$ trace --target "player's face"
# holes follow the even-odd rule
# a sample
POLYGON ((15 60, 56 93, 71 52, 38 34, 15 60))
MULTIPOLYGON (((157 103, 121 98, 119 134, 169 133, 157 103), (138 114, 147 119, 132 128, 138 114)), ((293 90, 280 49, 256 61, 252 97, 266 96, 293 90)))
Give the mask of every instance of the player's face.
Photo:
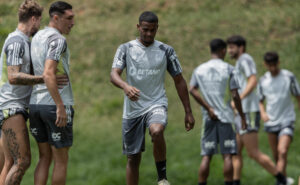
POLYGON ((279 66, 279 62, 277 63, 266 63, 265 61, 265 65, 268 70, 271 74, 272 76, 276 76, 279 72, 280 70, 279 66))
POLYGON ((228 44, 228 50, 227 48, 228 54, 229 54, 231 58, 236 59, 238 58, 240 49, 237 45, 233 44, 228 44))
POLYGON ((71 30, 74 25, 74 16, 75 16, 72 10, 71 9, 69 10, 65 10, 65 13, 63 15, 59 16, 58 17, 58 27, 61 29, 59 29, 62 34, 69 34, 71 30))
POLYGON ((40 26, 41 18, 43 17, 39 16, 40 17, 34 17, 33 15, 32 20, 32 25, 30 33, 31 36, 34 36, 37 31, 39 30, 40 26))
POLYGON ((155 36, 158 28, 158 23, 151 23, 143 21, 141 23, 137 25, 137 27, 139 31, 140 37, 140 41, 146 46, 147 46, 151 45, 154 41, 155 36))

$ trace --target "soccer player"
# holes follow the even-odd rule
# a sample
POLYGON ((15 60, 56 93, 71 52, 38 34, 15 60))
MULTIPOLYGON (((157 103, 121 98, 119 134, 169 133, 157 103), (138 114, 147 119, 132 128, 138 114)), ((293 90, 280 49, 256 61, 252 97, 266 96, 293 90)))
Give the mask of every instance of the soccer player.
POLYGON ((159 185, 169 185, 166 174, 166 146, 164 138, 164 131, 167 124, 167 99, 164 86, 165 76, 166 69, 169 72, 173 79, 179 96, 183 104, 185 112, 185 126, 187 131, 191 130, 194 125, 194 120, 190 104, 187 87, 186 83, 182 75, 182 70, 179 61, 173 48, 161 42, 154 39, 158 28, 158 17, 152 12, 146 11, 141 14, 137 26, 139 33, 139 37, 135 40, 126 43, 119 46, 115 55, 112 67, 111 76, 111 82, 116 86, 124 90, 125 96, 122 126, 123 144, 123 152, 127 157, 127 185, 137 185, 139 176, 139 167, 141 159, 141 154, 145 149, 145 134, 146 126, 149 130, 153 144, 153 153, 156 164, 159 185), (127 81, 126 82, 120 77, 125 68, 127 81))
POLYGON ((43 8, 33 0, 25 0, 20 6, 18 12, 19 21, 16 30, 8 35, 6 39, 1 53, 0 66, 0 126, 2 130, 2 137, 5 160, 5 164, 1 174, 0 184, 13 184, 17 185, 21 183, 22 178, 30 164, 31 156, 29 140, 26 122, 28 115, 27 109, 33 84, 43 83, 43 79, 42 76, 35 76, 31 75, 30 44, 29 38, 38 31, 40 24, 43 8))
POLYGON ((49 11, 50 19, 49 25, 35 35, 32 40, 31 50, 32 62, 35 75, 43 75, 45 84, 34 86, 30 101, 30 127, 31 133, 37 141, 39 150, 39 161, 35 170, 34 181, 34 185, 44 185, 47 183, 49 168, 53 157, 54 165, 52 176, 52 185, 62 185, 66 183, 68 156, 69 149, 72 145, 73 139, 73 130, 72 130, 74 111, 72 107, 73 103, 73 96, 70 82, 60 90, 55 78, 55 74, 64 74, 70 77, 69 64, 69 52, 66 40, 62 34, 69 34, 74 24, 74 15, 71 5, 65 2, 58 1, 51 4, 49 11))
POLYGON ((228 48, 228 52, 231 58, 236 59, 236 63, 235 67, 238 75, 238 80, 241 87, 239 90, 240 97, 242 101, 243 112, 245 113, 247 126, 246 130, 240 130, 241 120, 237 114, 236 121, 236 133, 238 148, 238 154, 233 157, 234 175, 234 184, 239 185, 240 183, 241 172, 243 164, 242 163, 242 150, 244 146, 249 156, 257 162, 263 167, 270 173, 276 177, 278 183, 286 184, 286 177, 281 173, 279 173, 271 159, 265 154, 260 151, 258 145, 258 134, 260 117, 259 108, 259 101, 254 89, 256 88, 257 81, 256 74, 256 67, 255 63, 253 59, 250 55, 246 53, 246 41, 243 37, 238 35, 234 35, 227 39, 228 48))
POLYGON ((206 185, 209 174, 209 168, 210 162, 214 154, 218 153, 218 143, 220 146, 220 151, 223 156, 224 162, 224 167, 223 174, 224 172, 225 185, 232 185, 233 181, 233 176, 232 155, 237 154, 235 134, 232 126, 234 119, 233 111, 230 106, 230 97, 227 97, 229 104, 226 104, 226 95, 228 89, 230 90, 236 106, 242 118, 243 128, 246 126, 245 120, 238 91, 239 86, 234 73, 234 67, 223 61, 226 54, 226 43, 221 39, 213 39, 210 43, 211 56, 210 60, 200 65, 194 70, 190 83, 190 93, 194 98, 203 108, 203 117, 201 145, 201 150, 202 160, 200 165, 198 185, 206 185), (203 97, 199 94, 198 89, 199 89, 203 97))
POLYGON ((292 141, 295 121, 296 117, 292 100, 292 95, 296 97, 299 106, 300 108, 300 88, 296 78, 293 73, 289 71, 284 69, 280 69, 279 65, 280 63, 278 54, 275 52, 266 52, 264 56, 264 61, 265 65, 268 70, 260 79, 258 85, 258 91, 260 102, 259 104, 261 116, 264 123, 264 128, 268 135, 269 143, 271 147, 274 159, 275 158, 277 169, 286 176, 287 155, 289 147, 292 141), (264 105, 264 101, 266 98, 266 111, 264 105))

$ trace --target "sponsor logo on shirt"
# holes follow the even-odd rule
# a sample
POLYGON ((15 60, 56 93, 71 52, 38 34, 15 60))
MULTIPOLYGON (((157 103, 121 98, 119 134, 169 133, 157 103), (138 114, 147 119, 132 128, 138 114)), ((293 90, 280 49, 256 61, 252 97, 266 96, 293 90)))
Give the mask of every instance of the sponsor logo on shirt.
POLYGON ((134 67, 130 67, 129 71, 129 75, 134 76, 136 76, 138 80, 144 79, 143 78, 143 77, 152 76, 153 76, 157 75, 160 71, 160 69, 137 69, 134 67))

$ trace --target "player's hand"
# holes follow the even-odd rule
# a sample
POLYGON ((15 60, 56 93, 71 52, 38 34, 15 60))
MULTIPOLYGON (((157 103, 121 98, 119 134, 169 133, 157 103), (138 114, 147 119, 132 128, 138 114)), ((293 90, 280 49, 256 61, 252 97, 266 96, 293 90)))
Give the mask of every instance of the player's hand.
POLYGON ((132 101, 137 101, 139 98, 140 94, 140 90, 139 90, 136 88, 132 86, 128 85, 126 85, 124 89, 124 91, 127 97, 132 101))
POLYGON ((185 118, 185 125, 186 131, 191 131, 189 130, 193 129, 195 122, 194 118, 192 113, 190 112, 191 113, 186 113, 185 118))
POLYGON ((238 115, 238 112, 235 106, 235 104, 233 100, 230 102, 230 103, 233 110, 236 116, 237 113, 238 115))
POLYGON ((218 117, 215 115, 214 110, 213 108, 209 108, 208 111, 209 117, 210 115, 211 120, 218 120, 218 117))
POLYGON ((266 113, 262 113, 261 116, 262 120, 265 122, 269 121, 269 118, 267 114, 266 113))
POLYGON ((60 89, 64 88, 64 86, 68 85, 69 81, 69 80, 68 76, 64 74, 65 75, 56 75, 56 80, 58 88, 60 89))
POLYGON ((244 115, 242 119, 241 117, 242 126, 241 124, 242 128, 242 130, 246 130, 247 129, 247 125, 246 120, 244 115))
POLYGON ((65 109, 66 108, 62 105, 63 106, 57 106, 56 114, 57 118, 55 123, 57 127, 65 127, 67 124, 67 115, 65 109))

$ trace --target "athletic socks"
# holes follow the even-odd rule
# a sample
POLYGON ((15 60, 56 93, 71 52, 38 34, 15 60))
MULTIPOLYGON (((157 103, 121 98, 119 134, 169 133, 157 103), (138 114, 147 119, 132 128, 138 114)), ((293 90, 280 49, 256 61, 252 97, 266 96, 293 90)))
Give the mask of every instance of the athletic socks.
POLYGON ((227 185, 233 185, 233 181, 225 181, 224 184, 227 185))
POLYGON ((158 177, 158 181, 165 179, 167 179, 166 174, 166 160, 163 161, 157 162, 156 161, 156 165, 158 177))
POLYGON ((198 185, 206 185, 208 183, 204 182, 199 182, 198 185))
POLYGON ((277 182, 281 183, 282 184, 286 184, 286 178, 283 174, 279 172, 276 176, 275 174, 275 176, 277 180, 277 182))
POLYGON ((233 183, 233 185, 240 185, 240 180, 234 180, 233 183))

